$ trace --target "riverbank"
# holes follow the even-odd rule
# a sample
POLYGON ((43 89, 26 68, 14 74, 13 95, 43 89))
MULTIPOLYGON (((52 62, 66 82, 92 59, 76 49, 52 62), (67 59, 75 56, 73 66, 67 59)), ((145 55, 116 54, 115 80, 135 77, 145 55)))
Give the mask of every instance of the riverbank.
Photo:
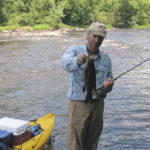
POLYGON ((34 30, 33 28, 29 27, 23 27, 13 30, 2 30, 4 31, 0 32, 0 36, 60 36, 70 31, 82 31, 87 29, 84 28, 76 28, 78 27, 72 28, 55 28, 44 30, 34 30))
MULTIPOLYGON (((86 31, 87 29, 87 27, 79 28, 81 27, 69 27, 71 26, 56 28, 58 27, 54 28, 47 29, 47 28, 38 29, 38 28, 36 29, 32 27, 28 27, 28 26, 26 27, 11 27, 3 28, 3 30, 0 30, 0 36, 61 36, 66 33, 70 31, 86 31)), ((135 26, 131 29, 148 29, 150 28, 150 24, 149 26, 135 26)), ((122 29, 110 27, 107 27, 108 32, 110 30, 122 30, 122 29)), ((123 30, 125 30, 124 28, 123 30)))

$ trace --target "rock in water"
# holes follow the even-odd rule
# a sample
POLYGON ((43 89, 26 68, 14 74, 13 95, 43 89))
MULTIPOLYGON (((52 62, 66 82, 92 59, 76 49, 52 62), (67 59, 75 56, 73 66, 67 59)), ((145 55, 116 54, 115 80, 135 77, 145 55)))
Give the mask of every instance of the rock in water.
POLYGON ((91 56, 86 58, 86 63, 83 70, 83 79, 84 83, 83 87, 83 91, 84 93, 86 89, 87 92, 85 102, 86 104, 92 101, 92 94, 95 89, 96 91, 96 72, 94 63, 93 58, 94 56, 93 55, 91 56))

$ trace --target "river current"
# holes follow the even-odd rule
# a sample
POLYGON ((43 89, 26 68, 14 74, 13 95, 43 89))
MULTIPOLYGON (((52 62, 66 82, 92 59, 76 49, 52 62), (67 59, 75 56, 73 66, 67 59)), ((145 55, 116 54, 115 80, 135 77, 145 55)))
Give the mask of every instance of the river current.
MULTIPOLYGON (((0 36, 0 117, 10 117, 27 120, 34 119, 49 113, 55 113, 55 124, 51 139, 51 144, 49 144, 49 149, 54 150, 66 150, 66 132, 68 101, 66 94, 68 87, 68 73, 60 67, 60 59, 65 50, 71 45, 82 44, 86 42, 86 31, 81 31, 79 32, 71 32, 58 36, 32 36, 28 37, 18 36, 13 37, 9 36, 0 36)), ((113 90, 107 97, 105 100, 104 119, 104 128, 101 137, 99 141, 98 150, 150 150, 150 61, 148 61, 120 78, 115 82, 113 90)), ((108 31, 107 37, 102 46, 101 50, 109 54, 112 60, 114 78, 137 64, 150 57, 150 29, 140 30, 131 30, 127 29, 125 30, 112 30, 108 31)))

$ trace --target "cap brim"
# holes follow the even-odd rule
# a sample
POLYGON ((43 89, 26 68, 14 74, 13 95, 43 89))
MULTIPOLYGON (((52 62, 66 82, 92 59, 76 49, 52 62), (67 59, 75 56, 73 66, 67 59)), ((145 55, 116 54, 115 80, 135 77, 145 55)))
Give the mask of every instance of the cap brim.
POLYGON ((106 38, 106 35, 107 31, 102 31, 90 30, 90 32, 94 35, 98 35, 104 37, 102 38, 106 38))

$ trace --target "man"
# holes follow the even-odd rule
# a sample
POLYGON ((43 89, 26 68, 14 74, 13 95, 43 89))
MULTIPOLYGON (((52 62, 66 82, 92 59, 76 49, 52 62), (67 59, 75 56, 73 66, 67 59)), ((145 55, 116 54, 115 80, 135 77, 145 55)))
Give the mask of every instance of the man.
POLYGON ((98 141, 100 137, 103 127, 103 120, 104 100, 105 96, 106 98, 107 92, 111 92, 113 85, 112 72, 112 68, 111 61, 108 55, 101 51, 99 49, 103 41, 106 36, 106 32, 104 24, 97 22, 91 24, 87 34, 87 41, 85 45, 79 46, 73 46, 68 49, 64 54, 61 59, 61 65, 65 70, 69 72, 69 90, 67 94, 70 100, 68 111, 67 137, 67 150, 97 150, 98 141), (93 93, 91 102, 85 104, 86 92, 83 92, 83 69, 85 64, 86 57, 91 56, 89 55, 94 55, 94 59, 93 57, 96 73, 96 89, 102 88, 104 89, 102 93, 97 94, 98 89, 93 93))

